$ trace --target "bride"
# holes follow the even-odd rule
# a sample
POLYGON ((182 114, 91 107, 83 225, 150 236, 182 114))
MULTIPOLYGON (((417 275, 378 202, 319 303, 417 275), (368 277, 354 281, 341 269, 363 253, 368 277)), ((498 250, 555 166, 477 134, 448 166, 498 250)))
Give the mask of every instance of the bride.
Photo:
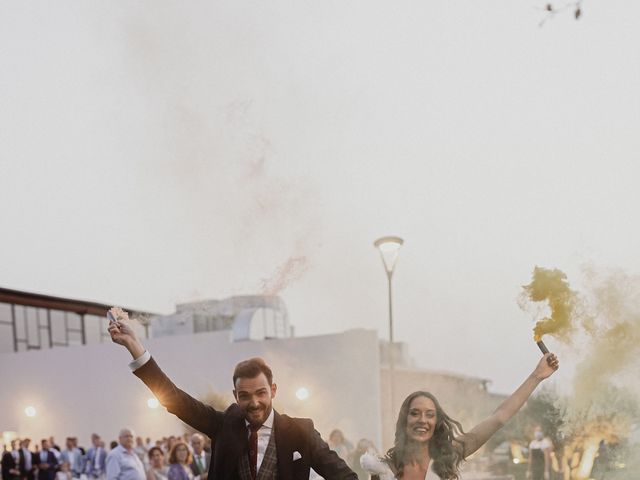
POLYGON ((460 423, 448 416, 431 393, 423 391, 414 392, 405 399, 401 407, 396 425, 394 445, 382 459, 371 454, 366 454, 361 457, 361 466, 375 478, 382 480, 400 479, 405 480, 460 480, 460 465, 462 461, 475 452, 483 445, 521 408, 540 382, 552 375, 558 369, 559 363, 555 354, 546 353, 534 370, 516 391, 501 404, 492 415, 468 432, 464 432, 460 423))

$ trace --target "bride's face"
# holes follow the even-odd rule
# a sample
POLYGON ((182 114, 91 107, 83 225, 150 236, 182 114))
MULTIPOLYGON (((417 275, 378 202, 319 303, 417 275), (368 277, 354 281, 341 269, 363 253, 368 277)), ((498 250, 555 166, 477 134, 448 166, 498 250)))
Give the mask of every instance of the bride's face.
POLYGON ((433 401, 429 397, 420 396, 413 399, 409 407, 406 426, 406 435, 409 440, 417 442, 426 442, 432 438, 435 429, 437 418, 436 407, 433 401))

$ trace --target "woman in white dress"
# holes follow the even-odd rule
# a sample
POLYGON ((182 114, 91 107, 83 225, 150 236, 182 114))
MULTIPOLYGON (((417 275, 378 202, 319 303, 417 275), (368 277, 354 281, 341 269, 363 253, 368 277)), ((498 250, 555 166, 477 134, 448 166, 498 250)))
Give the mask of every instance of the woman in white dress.
POLYGON ((464 432, 460 423, 449 417, 444 411, 435 397, 428 392, 418 391, 411 394, 403 402, 397 420, 394 445, 382 459, 368 453, 362 456, 360 464, 375 477, 384 480, 400 479, 405 480, 456 480, 460 478, 460 465, 463 460, 475 452, 519 410, 530 396, 540 382, 552 375, 559 365, 557 357, 550 353, 544 355, 534 370, 517 390, 500 405, 492 415, 468 432, 464 432))

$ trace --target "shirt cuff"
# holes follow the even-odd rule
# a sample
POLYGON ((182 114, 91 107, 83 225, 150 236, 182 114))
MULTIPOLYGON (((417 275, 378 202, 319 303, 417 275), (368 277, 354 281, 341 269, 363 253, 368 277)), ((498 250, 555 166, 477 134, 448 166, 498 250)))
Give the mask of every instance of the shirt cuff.
POLYGON ((135 359, 131 362, 129 364, 129 368, 133 371, 134 371, 141 367, 149 361, 151 357, 150 353, 146 350, 145 351, 140 357, 139 357, 135 359))

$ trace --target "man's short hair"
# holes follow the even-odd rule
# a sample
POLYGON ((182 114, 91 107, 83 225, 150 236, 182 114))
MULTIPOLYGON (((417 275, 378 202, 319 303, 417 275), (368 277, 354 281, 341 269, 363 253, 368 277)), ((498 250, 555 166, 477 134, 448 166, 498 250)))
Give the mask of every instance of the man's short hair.
POLYGON ((261 357, 255 357, 243 361, 237 364, 234 371, 233 380, 234 387, 238 378, 255 378, 261 373, 265 375, 269 384, 272 385, 273 381, 273 375, 270 368, 261 357))

